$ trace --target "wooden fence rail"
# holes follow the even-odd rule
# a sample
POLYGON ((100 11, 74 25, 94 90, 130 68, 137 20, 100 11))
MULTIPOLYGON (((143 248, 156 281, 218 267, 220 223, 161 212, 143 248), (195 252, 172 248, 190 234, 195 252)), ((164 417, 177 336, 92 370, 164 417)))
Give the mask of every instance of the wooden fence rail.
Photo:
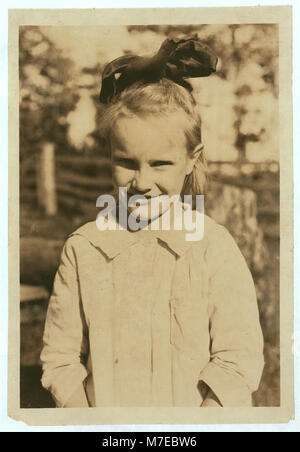
POLYGON ((93 188, 106 187, 107 185, 111 185, 111 178, 109 173, 104 174, 99 177, 82 175, 75 172, 70 171, 60 170, 57 174, 57 181, 65 184, 69 184, 71 186, 82 186, 88 188, 93 188))

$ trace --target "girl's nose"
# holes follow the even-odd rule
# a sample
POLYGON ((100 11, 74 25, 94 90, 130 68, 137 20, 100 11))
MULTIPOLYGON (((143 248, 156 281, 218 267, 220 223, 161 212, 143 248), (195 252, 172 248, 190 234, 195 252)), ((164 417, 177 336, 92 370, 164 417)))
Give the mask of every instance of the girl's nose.
POLYGON ((146 171, 148 170, 140 170, 135 172, 134 178, 132 182, 132 185, 135 191, 143 194, 148 192, 151 191, 152 183, 151 184, 150 174, 146 171))

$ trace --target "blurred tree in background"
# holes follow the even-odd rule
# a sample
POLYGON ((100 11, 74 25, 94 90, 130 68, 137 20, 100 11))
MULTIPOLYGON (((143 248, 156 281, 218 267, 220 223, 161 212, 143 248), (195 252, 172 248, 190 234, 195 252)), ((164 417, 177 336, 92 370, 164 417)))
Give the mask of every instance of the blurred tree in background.
POLYGON ((71 60, 63 56, 57 48, 41 31, 38 27, 21 27, 19 37, 19 65, 20 95, 20 158, 22 162, 35 153, 41 141, 53 141, 60 149, 68 148, 69 144, 67 137, 68 124, 66 118, 68 113, 74 109, 79 98, 72 75, 73 65, 71 60))

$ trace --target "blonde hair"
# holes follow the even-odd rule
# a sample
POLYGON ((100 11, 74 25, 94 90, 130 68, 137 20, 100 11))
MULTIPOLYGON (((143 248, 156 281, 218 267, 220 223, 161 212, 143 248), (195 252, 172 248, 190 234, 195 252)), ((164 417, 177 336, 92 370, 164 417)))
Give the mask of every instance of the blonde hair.
MULTIPOLYGON (((115 123, 119 118, 137 115, 135 116, 146 117, 151 114, 164 117, 170 114, 181 112, 183 113, 183 127, 186 140, 186 151, 191 154, 194 150, 201 142, 201 118, 196 106, 196 102, 192 94, 183 87, 178 85, 169 79, 164 78, 157 82, 146 84, 142 82, 138 82, 123 91, 109 104, 102 109, 99 120, 101 136, 107 141, 108 147, 110 133, 115 123)), ((204 193, 206 185, 208 169, 205 157, 202 150, 196 161, 192 171, 186 178, 181 195, 188 194, 195 195, 204 193)))

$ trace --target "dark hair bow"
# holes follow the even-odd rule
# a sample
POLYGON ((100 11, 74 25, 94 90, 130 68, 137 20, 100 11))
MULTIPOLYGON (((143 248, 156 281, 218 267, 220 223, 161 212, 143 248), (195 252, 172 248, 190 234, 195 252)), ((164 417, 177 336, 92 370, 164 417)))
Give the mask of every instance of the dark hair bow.
POLYGON ((115 96, 134 83, 140 81, 146 83, 158 82, 162 78, 168 78, 192 92, 192 86, 184 78, 205 77, 216 71, 217 57, 209 47, 201 42, 196 34, 195 36, 183 39, 178 38, 168 39, 165 40, 156 54, 151 57, 139 56, 132 54, 125 55, 118 58, 107 64, 103 70, 100 97, 100 103, 109 103, 115 96), (121 74, 117 79, 114 74, 121 74))

